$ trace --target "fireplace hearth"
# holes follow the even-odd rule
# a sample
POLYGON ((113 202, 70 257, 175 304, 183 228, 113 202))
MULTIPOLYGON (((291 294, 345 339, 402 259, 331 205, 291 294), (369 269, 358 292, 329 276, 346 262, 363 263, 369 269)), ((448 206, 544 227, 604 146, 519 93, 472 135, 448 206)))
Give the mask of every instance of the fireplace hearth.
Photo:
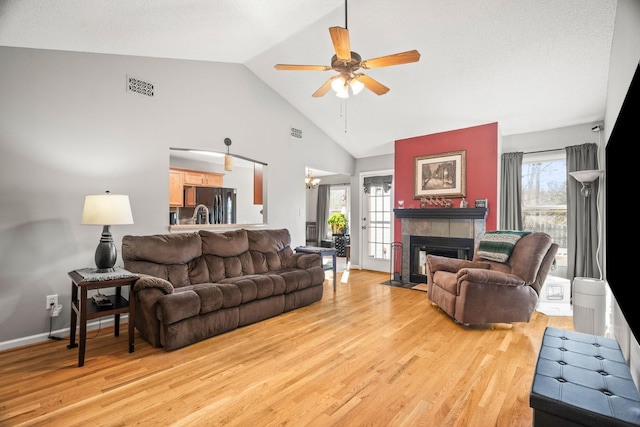
POLYGON ((461 259, 471 259, 474 251, 474 239, 467 238, 447 237, 425 236, 416 236, 412 235, 410 238, 410 283, 427 283, 427 274, 426 255, 429 254, 461 259))

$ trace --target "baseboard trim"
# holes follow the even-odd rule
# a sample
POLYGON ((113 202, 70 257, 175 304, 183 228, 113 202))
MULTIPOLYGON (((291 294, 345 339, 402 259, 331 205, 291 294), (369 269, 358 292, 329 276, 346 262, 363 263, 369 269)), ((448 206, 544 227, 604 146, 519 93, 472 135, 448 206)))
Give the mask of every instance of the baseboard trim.
MULTIPOLYGON (((0 351, 8 350, 38 343, 44 342, 49 340, 49 332, 38 334, 6 341, 0 343, 0 351)), ((114 326, 114 318, 110 316, 107 318, 100 318, 87 323, 87 331, 92 331, 103 327, 114 326)), ((68 340, 70 333, 70 329, 69 327, 52 331, 51 330, 51 335, 63 338, 68 340)), ((128 314, 122 314, 120 318, 121 325, 125 319, 128 323, 128 314)), ((79 333, 79 326, 75 331, 79 333)))

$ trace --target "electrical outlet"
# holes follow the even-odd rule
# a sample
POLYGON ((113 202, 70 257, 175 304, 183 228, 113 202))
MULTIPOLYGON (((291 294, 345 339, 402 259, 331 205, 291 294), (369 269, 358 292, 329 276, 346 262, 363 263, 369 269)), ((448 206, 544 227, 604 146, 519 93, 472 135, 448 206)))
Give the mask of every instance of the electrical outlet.
POLYGON ((46 309, 50 309, 53 305, 54 306, 58 305, 58 295, 56 294, 52 295, 50 295, 46 296, 46 309))

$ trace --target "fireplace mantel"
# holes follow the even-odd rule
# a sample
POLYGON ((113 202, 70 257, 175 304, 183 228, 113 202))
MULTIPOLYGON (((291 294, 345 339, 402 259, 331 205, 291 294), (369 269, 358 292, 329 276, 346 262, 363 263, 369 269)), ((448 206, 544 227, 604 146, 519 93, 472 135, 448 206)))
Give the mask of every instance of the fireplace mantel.
POLYGON ((394 213, 397 218, 436 218, 459 219, 485 219, 487 212, 487 208, 407 208, 402 209, 394 209, 394 213))

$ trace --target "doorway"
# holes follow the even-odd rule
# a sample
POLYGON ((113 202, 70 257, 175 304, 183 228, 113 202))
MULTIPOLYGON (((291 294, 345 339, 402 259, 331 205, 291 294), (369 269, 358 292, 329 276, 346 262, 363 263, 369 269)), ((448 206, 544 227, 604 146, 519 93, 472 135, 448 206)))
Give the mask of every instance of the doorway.
POLYGON ((389 272, 392 253, 391 246, 393 239, 392 207, 393 195, 393 170, 385 170, 365 173, 361 173, 361 206, 360 210, 361 216, 361 267, 364 269, 383 272, 389 272))

